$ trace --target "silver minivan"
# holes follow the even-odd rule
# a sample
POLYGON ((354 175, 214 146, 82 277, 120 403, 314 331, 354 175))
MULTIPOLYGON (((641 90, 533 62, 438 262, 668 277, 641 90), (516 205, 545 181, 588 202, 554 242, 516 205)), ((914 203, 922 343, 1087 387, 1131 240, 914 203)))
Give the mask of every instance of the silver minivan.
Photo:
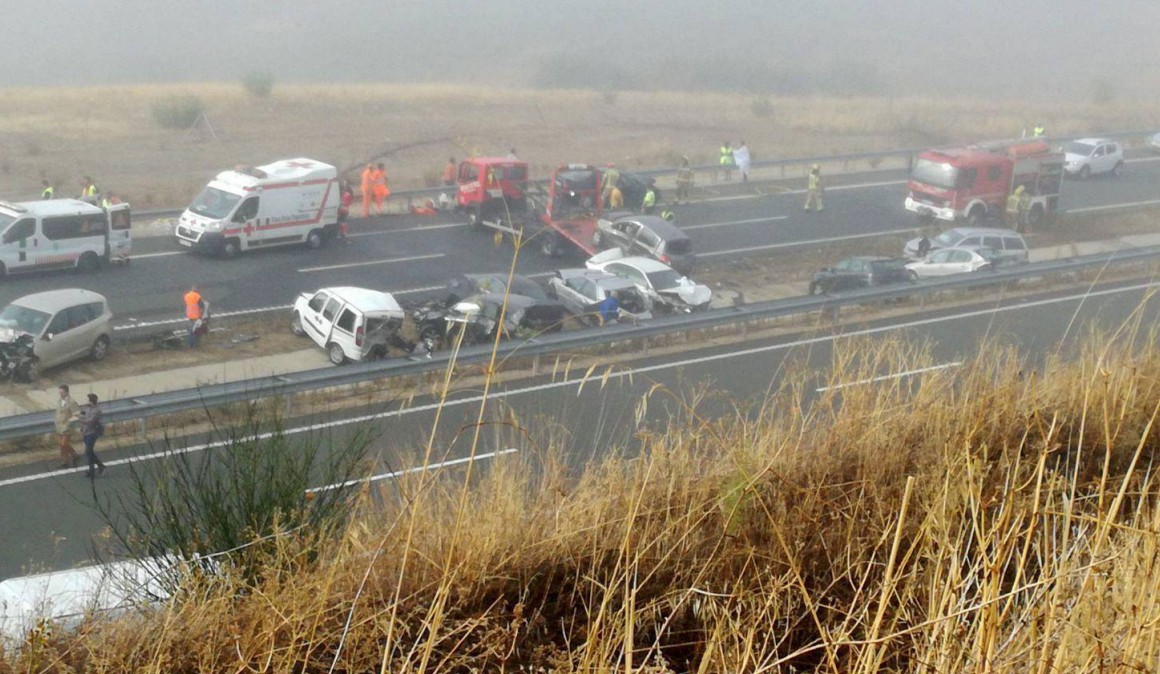
POLYGON ((945 231, 929 240, 929 248, 925 252, 921 250, 922 237, 911 239, 905 244, 904 253, 907 257, 914 259, 922 259, 930 252, 946 248, 960 248, 975 251, 990 249, 995 252, 995 264, 1028 262, 1028 246, 1022 235, 1012 230, 999 228, 971 227, 957 227, 945 231))
POLYGON ((33 350, 37 360, 36 369, 46 369, 86 357, 99 361, 106 357, 111 342, 113 316, 103 295, 84 289, 63 289, 37 293, 17 299, 0 311, 0 342, 11 342, 24 333, 34 338, 33 350))

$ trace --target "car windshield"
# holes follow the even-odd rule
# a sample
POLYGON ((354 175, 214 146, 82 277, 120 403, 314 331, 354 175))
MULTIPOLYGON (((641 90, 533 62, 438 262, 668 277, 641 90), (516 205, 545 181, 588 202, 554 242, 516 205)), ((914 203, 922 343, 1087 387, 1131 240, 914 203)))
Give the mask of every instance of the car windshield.
POLYGON ((190 205, 189 210, 198 215, 212 219, 219 220, 224 219, 229 216, 237 204, 241 200, 241 196, 229 193, 214 187, 206 186, 190 205))
POLYGON ((18 218, 15 216, 10 216, 6 214, 0 213, 0 232, 4 231, 18 218))
POLYGON ((0 314, 0 328, 5 328, 38 336, 51 317, 48 313, 17 305, 7 305, 0 314))
POLYGON ((671 269, 664 269, 645 274, 654 289, 661 290, 672 288, 677 286, 679 281, 682 277, 679 273, 671 269))
POLYGON ((963 238, 962 234, 954 230, 949 230, 941 233, 932 240, 934 244, 941 247, 947 247, 951 246, 959 241, 963 238))
POLYGON ((911 179, 917 182, 937 187, 948 189, 954 188, 958 179, 959 170, 950 164, 921 158, 915 164, 911 174, 911 179))
POLYGON ((1074 154, 1085 156, 1090 156, 1095 149, 1095 146, 1090 144, 1073 141, 1064 144, 1063 148, 1065 153, 1074 154))

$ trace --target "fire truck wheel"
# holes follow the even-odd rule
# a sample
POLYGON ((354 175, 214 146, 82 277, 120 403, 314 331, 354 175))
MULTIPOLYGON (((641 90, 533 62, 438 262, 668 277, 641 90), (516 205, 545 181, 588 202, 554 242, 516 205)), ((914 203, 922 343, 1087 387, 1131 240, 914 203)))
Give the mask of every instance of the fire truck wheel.
POLYGON ((100 260, 96 254, 91 252, 86 252, 79 258, 77 265, 78 270, 84 273, 90 273, 99 269, 100 264, 100 260))
POLYGON ((315 229, 308 233, 305 241, 309 249, 316 250, 321 248, 324 242, 323 235, 321 230, 315 229))
POLYGON ((240 251, 240 246, 237 239, 229 239, 224 242, 221 251, 222 256, 228 259, 231 259, 237 256, 240 251))

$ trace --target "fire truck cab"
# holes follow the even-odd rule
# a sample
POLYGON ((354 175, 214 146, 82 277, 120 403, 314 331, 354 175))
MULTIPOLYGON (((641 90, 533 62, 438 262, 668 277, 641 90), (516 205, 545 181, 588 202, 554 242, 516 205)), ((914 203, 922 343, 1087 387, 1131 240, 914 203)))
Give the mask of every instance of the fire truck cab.
POLYGON ((929 150, 918 155, 912 167, 905 207, 925 221, 936 219, 951 222, 962 219, 976 225, 983 223, 988 218, 1009 215, 1018 219, 1020 225, 1034 225, 1057 211, 1063 176, 1064 157, 1041 141, 1004 141, 947 149, 929 150), (1008 211, 1008 200, 1012 195, 1021 198, 1015 209, 1008 211))

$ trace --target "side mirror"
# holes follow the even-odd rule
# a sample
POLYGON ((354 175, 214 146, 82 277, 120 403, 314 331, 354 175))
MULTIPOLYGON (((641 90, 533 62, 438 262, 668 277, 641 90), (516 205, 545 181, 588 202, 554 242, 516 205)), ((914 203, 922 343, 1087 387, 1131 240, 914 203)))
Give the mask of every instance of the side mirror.
POLYGON ((46 333, 43 339, 47 342, 51 342, 55 334, 51 333, 46 333))

